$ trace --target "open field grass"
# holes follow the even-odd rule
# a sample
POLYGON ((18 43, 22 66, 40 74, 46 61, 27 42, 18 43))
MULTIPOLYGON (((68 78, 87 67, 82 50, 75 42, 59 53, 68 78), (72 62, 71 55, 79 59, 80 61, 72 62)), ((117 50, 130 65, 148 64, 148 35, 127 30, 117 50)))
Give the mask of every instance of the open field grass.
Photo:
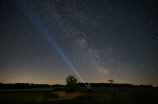
POLYGON ((0 90, 0 104, 39 104, 41 101, 43 97, 43 96, 45 93, 46 92, 52 91, 51 88, 31 88, 29 89, 14 89, 4 90, 0 90))
POLYGON ((124 92, 118 93, 113 94, 109 92, 95 92, 91 95, 93 96, 87 96, 87 93, 82 93, 82 96, 70 99, 63 99, 66 104, 133 104, 135 103, 133 98, 131 97, 129 93, 124 92))
POLYGON ((37 104, 41 102, 39 101, 41 101, 44 94, 44 92, 1 92, 0 95, 0 104, 37 104))
POLYGON ((86 103, 95 104, 158 104, 158 88, 126 88, 114 87, 112 92, 111 93, 111 88, 107 87, 93 87, 92 90, 92 97, 87 97, 88 94, 87 89, 86 87, 81 87, 78 91, 77 93, 67 94, 63 92, 54 92, 52 93, 57 94, 57 96, 64 100, 65 103, 70 104, 88 104, 86 103))
POLYGON ((86 96, 88 95, 87 89, 85 86, 84 88, 80 88, 77 93, 66 94, 65 92, 61 91, 52 91, 52 89, 50 88, 39 88, 25 89, 7 90, 0 91, 0 104, 39 104, 41 101, 45 93, 51 92, 52 96, 57 97, 61 99, 63 103, 56 101, 54 101, 48 103, 57 104, 158 104, 158 89, 156 88, 113 88, 113 92, 112 93, 110 88, 100 87, 92 88, 92 96, 90 97, 86 96))
POLYGON ((59 96, 65 103, 66 104, 158 104, 158 92, 120 92, 122 91, 118 92, 99 92, 95 91, 97 92, 92 92, 92 96, 90 97, 86 95, 88 95, 87 92, 80 92, 69 94, 67 94, 63 92, 56 92, 54 93, 53 91, 53 94, 57 94, 57 96, 59 96))
POLYGON ((85 94, 81 92, 68 93, 61 91, 53 92, 55 91, 51 92, 53 94, 57 97, 61 99, 71 99, 83 96, 85 94))

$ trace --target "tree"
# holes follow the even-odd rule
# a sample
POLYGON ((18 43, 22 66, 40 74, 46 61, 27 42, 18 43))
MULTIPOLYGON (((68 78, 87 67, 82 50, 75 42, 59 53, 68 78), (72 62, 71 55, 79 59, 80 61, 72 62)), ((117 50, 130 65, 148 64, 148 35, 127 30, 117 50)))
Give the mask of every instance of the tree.
POLYGON ((77 78, 76 80, 75 76, 69 75, 70 76, 66 77, 66 81, 67 83, 65 87, 65 91, 68 92, 73 92, 78 91, 76 90, 80 87, 77 85, 77 78))

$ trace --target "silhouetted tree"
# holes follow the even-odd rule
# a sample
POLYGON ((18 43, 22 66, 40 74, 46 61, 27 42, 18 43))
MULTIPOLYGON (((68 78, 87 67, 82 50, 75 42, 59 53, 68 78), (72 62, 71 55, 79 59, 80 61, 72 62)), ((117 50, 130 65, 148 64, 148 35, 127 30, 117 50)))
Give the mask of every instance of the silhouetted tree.
POLYGON ((77 90, 79 87, 77 83, 77 78, 76 80, 75 76, 69 75, 70 76, 66 77, 66 81, 67 83, 65 87, 65 91, 68 92, 73 92, 77 91, 77 90))

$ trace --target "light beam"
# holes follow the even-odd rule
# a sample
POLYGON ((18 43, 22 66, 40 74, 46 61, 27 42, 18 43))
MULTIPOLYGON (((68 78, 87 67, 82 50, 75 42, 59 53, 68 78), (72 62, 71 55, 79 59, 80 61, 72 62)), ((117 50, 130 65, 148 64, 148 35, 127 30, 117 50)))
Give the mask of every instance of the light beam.
POLYGON ((73 66, 64 53, 57 44, 51 35, 48 31, 46 27, 44 27, 43 23, 42 23, 36 14, 29 6, 26 1, 18 0, 17 2, 19 6, 23 8, 24 10, 28 15, 33 23, 39 30, 50 43, 55 49, 57 52, 68 65, 75 73, 81 80, 85 85, 87 87, 86 83, 84 81, 73 66))

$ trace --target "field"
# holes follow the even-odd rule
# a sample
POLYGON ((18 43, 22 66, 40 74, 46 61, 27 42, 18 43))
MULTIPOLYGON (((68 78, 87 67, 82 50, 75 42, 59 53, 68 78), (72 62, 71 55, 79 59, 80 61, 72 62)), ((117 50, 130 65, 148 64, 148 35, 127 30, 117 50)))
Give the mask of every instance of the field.
POLYGON ((158 89, 156 88, 114 88, 114 90, 112 92, 110 88, 98 87, 96 88, 92 88, 92 96, 87 96, 87 88, 80 88, 77 92, 69 94, 64 93, 66 92, 58 91, 52 91, 52 89, 50 88, 41 88, 14 90, 6 90, 0 91, 0 104, 39 104, 42 100, 43 97, 45 93, 49 93, 54 99, 56 98, 59 100, 46 101, 41 103, 43 104, 47 103, 48 104, 89 104, 158 104, 158 89))
POLYGON ((87 88, 80 88, 78 92, 77 93, 67 94, 63 93, 65 92, 52 92, 55 94, 60 98, 63 99, 65 103, 70 104, 104 104, 158 104, 158 89, 156 88, 118 88, 118 87, 113 89, 113 91, 112 92, 110 88, 98 87, 92 89, 92 96, 90 97, 86 95, 88 95, 87 88))
POLYGON ((30 89, 17 89, 11 90, 13 89, 7 90, 0 90, 0 104, 38 104, 40 103, 42 99, 44 94, 47 92, 51 91, 51 88, 34 88, 30 89))

